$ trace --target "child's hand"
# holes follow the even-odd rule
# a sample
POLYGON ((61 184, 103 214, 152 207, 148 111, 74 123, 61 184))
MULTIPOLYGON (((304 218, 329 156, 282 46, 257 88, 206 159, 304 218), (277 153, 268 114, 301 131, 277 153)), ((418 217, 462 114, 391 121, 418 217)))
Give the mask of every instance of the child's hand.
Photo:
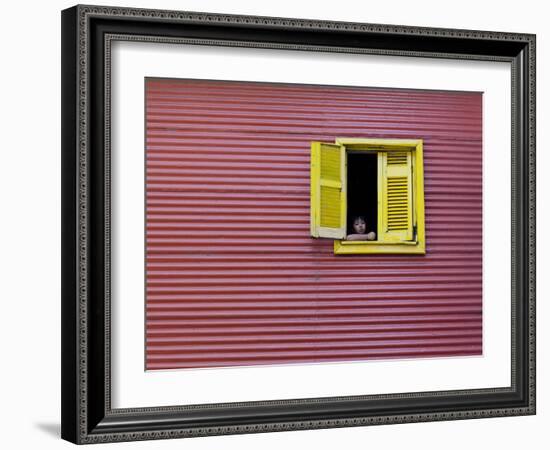
POLYGON ((373 232, 371 232, 367 234, 353 234, 347 235, 346 240, 353 241, 359 241, 376 240, 376 234, 373 232))

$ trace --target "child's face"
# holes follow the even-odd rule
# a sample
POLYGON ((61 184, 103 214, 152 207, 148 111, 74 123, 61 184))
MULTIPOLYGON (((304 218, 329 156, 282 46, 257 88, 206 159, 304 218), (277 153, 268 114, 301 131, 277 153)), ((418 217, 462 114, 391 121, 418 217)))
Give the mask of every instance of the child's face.
POLYGON ((356 219, 353 223, 353 228, 356 234, 364 234, 366 231, 366 223, 364 220, 360 219, 356 219))

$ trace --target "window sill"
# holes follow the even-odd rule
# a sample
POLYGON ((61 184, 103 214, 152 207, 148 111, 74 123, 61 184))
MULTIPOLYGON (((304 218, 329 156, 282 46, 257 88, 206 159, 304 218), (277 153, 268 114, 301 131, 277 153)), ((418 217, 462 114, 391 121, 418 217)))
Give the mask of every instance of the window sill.
POLYGON ((426 253, 425 246, 423 242, 412 241, 408 242, 398 242, 392 243, 376 241, 356 241, 334 240, 334 254, 422 254, 422 255, 426 253))

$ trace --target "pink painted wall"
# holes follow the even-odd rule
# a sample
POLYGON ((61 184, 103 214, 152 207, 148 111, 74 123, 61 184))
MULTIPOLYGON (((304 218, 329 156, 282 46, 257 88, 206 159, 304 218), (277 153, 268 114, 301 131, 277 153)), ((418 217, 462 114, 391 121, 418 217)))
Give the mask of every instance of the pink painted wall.
POLYGON ((146 368, 157 369, 399 358, 479 355, 482 351, 482 101, 481 93, 446 92, 216 81, 148 79, 146 86, 146 210, 147 282, 146 317, 146 368), (332 241, 309 237, 309 181, 310 141, 334 141, 335 137, 423 138, 424 142, 425 198, 427 255, 423 256, 333 256, 332 241))

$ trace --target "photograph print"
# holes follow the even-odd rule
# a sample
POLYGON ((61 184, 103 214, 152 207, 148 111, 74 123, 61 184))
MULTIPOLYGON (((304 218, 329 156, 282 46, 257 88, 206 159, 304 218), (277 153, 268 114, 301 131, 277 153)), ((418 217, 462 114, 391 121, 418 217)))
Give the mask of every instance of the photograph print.
POLYGON ((299 364, 321 364, 390 359, 469 357, 483 355, 482 324, 482 92, 183 79, 145 78, 145 293, 145 367, 146 371, 299 364))

